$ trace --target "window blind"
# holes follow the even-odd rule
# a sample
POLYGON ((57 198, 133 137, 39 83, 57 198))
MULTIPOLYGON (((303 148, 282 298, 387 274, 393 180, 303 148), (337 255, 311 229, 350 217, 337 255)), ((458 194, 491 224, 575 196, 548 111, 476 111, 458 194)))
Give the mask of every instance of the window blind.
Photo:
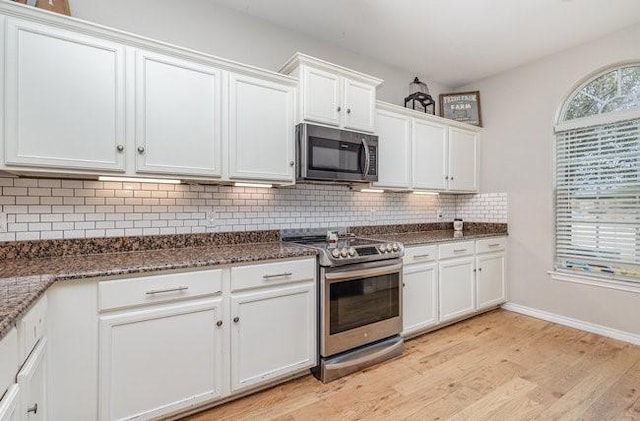
POLYGON ((613 123, 562 131, 556 134, 556 268, 560 270, 576 270, 640 283, 640 118, 613 123))

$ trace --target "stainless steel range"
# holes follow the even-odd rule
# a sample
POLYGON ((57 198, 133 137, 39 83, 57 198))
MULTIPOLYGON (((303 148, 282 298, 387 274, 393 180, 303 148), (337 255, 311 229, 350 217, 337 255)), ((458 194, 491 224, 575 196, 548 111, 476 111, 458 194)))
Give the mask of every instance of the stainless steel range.
POLYGON ((402 327, 402 258, 405 249, 401 243, 392 243, 346 235, 338 236, 337 241, 328 241, 327 230, 300 231, 284 230, 282 239, 319 250, 319 364, 313 371, 315 376, 325 383, 345 375, 401 354, 405 348, 400 334, 402 327))

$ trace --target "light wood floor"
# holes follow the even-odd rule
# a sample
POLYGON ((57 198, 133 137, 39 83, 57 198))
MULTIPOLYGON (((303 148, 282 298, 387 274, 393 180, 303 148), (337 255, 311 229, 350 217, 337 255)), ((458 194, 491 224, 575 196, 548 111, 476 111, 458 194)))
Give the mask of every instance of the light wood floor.
POLYGON ((327 384, 320 383, 310 375, 193 416, 189 421, 238 420, 357 420, 361 419, 408 420, 468 419, 479 420, 562 419, 573 420, 640 419, 640 347, 510 312, 497 310, 406 342, 407 350, 402 357, 327 384))

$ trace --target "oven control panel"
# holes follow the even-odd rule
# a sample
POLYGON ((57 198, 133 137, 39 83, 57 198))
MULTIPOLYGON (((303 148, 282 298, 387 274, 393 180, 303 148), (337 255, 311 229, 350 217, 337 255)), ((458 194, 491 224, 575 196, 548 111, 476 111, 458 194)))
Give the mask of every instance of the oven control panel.
POLYGON ((401 246, 397 243, 387 243, 383 244, 351 247, 333 248, 331 251, 331 256, 336 259, 345 259, 379 255, 392 254, 401 252, 401 246))

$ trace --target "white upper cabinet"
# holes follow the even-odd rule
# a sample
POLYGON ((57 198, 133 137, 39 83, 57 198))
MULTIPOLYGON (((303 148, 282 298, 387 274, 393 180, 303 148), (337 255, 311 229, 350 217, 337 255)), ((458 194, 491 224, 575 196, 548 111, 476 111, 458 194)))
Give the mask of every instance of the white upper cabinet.
POLYGON ((309 121, 331 125, 339 126, 341 117, 340 78, 335 74, 325 71, 309 67, 305 67, 302 73, 303 82, 306 89, 306 93, 303 97, 303 105, 304 119, 309 121))
POLYGON ((376 115, 379 157, 378 164, 379 175, 378 182, 373 184, 377 187, 383 187, 395 189, 409 189, 411 185, 411 173, 412 169, 411 156, 411 120, 409 117, 379 109, 376 115))
POLYGON ((412 127, 412 153, 413 181, 412 186, 417 189, 446 190, 446 156, 447 134, 447 127, 440 124, 414 119, 412 127))
POLYGON ((478 168, 479 128, 411 110, 398 106, 378 101, 377 106, 376 120, 380 151, 379 163, 380 173, 376 186, 392 189, 404 189, 458 193, 478 192, 478 168))
POLYGON ((88 170, 124 171, 125 138, 124 119, 125 114, 124 99, 124 46, 80 33, 7 17, 5 47, 5 131, 6 165, 88 170))
POLYGON ((281 69, 282 73, 289 74, 299 78, 300 108, 298 115, 298 122, 307 122, 324 124, 352 130, 367 132, 375 132, 376 128, 375 119, 376 87, 381 84, 382 80, 312 57, 297 52, 281 69))
POLYGON ((346 129, 366 131, 375 131, 375 113, 376 87, 370 84, 360 82, 345 78, 343 83, 344 87, 344 108, 344 126, 346 129))
POLYGON ((478 190, 478 133, 473 131, 456 128, 449 128, 448 166, 449 170, 449 180, 448 189, 451 191, 473 192, 478 190))
POLYGON ((136 171, 146 173, 207 176, 220 177, 222 173, 221 168, 221 139, 222 135, 221 118, 221 102, 222 72, 218 69, 160 54, 137 50, 135 54, 136 72, 135 92, 136 102, 136 171))
POLYGON ((295 132, 294 115, 295 87, 291 84, 277 83, 242 75, 230 74, 229 79, 229 175, 231 179, 294 182, 294 136, 295 132))

